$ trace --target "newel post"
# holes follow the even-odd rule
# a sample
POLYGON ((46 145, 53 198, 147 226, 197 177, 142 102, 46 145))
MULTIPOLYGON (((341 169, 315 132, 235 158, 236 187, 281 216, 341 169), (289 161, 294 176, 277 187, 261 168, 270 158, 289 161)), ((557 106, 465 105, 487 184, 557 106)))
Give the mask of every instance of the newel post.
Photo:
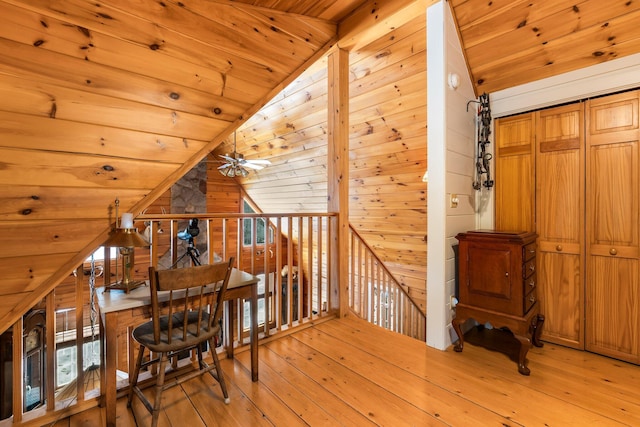
POLYGON ((328 177, 328 201, 327 208, 329 213, 337 213, 337 223, 333 229, 330 244, 331 262, 330 293, 331 309, 337 309, 340 317, 347 315, 348 301, 348 265, 349 181, 349 54, 346 50, 337 48, 328 56, 328 177))

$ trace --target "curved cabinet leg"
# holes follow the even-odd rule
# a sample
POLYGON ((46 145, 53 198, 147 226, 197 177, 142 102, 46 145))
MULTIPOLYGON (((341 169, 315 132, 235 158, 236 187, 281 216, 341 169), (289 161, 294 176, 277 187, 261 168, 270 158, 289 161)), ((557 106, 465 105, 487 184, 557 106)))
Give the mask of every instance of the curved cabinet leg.
POLYGON ((519 373, 526 376, 530 375, 530 369, 526 365, 526 356, 531 346, 531 339, 527 337, 519 335, 514 335, 520 343, 520 347, 518 363, 518 369, 519 373))
POLYGON ((544 321, 545 320, 544 315, 539 314, 533 319, 532 326, 532 342, 534 346, 542 348, 543 344, 540 338, 544 321))
POLYGON ((454 351, 458 352, 462 352, 464 344, 464 336, 462 332, 460 324, 462 323, 457 320, 459 319, 454 319, 452 323, 454 329, 459 338, 457 343, 456 343, 454 347, 454 351))

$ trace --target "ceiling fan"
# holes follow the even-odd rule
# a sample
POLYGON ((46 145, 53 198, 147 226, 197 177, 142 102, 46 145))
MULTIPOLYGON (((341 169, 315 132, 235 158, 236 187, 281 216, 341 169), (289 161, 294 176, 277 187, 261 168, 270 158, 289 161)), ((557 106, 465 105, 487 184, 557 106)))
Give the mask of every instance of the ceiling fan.
POLYGON ((248 176, 249 172, 246 168, 257 170, 263 169, 267 165, 272 163, 268 160, 262 160, 258 159, 254 160, 245 159, 241 153, 236 152, 236 134, 234 131, 234 150, 232 154, 219 155, 227 162, 217 168, 222 175, 229 177, 234 177, 239 176, 244 177, 248 176))

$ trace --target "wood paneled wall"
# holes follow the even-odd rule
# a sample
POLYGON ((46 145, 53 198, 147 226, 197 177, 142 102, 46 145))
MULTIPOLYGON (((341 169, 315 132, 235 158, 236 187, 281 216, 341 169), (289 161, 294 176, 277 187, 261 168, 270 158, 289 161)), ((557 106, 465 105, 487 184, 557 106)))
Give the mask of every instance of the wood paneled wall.
MULTIPOLYGON (((417 303, 426 311, 426 184, 421 180, 427 166, 426 133, 426 41, 424 16, 419 16, 373 43, 350 54, 350 160, 349 219, 353 226, 417 303)), ((327 185, 327 64, 323 61, 309 69, 237 131, 237 149, 248 158, 268 158, 272 165, 238 180, 259 208, 267 212, 327 212, 327 185)), ((231 152, 233 138, 229 138, 215 153, 231 152)))
POLYGON ((427 224, 426 184, 421 179, 427 167, 426 112, 426 40, 424 16, 419 16, 402 27, 351 55, 350 62, 352 77, 350 88, 351 99, 350 110, 351 137, 350 142, 350 220, 353 226, 400 283, 405 286, 416 303, 426 311, 426 244, 424 240, 427 224))

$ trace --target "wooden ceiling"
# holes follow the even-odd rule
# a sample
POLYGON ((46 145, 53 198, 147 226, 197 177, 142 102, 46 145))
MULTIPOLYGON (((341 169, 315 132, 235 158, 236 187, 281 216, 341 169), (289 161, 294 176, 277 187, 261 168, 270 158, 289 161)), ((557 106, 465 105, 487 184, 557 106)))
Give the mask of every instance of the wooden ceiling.
MULTIPOLYGON (((424 9, 436 0, 103 0, 0 0, 0 231, 3 243, 0 248, 0 331, 5 329, 84 259, 91 249, 103 242, 115 216, 109 208, 118 197, 121 211, 140 212, 319 58, 337 42, 349 49, 371 42, 370 22, 382 21, 388 32, 417 15, 416 8, 424 9), (394 16, 389 10, 407 10, 394 16)), ((564 1, 451 0, 471 75, 478 92, 498 90, 640 51, 637 1, 564 1)), ((305 162, 290 162, 290 167, 273 168, 284 176, 297 174, 305 162)))
POLYGON ((454 14, 471 78, 477 94, 489 93, 640 52, 640 1, 632 0, 449 0, 454 14))

